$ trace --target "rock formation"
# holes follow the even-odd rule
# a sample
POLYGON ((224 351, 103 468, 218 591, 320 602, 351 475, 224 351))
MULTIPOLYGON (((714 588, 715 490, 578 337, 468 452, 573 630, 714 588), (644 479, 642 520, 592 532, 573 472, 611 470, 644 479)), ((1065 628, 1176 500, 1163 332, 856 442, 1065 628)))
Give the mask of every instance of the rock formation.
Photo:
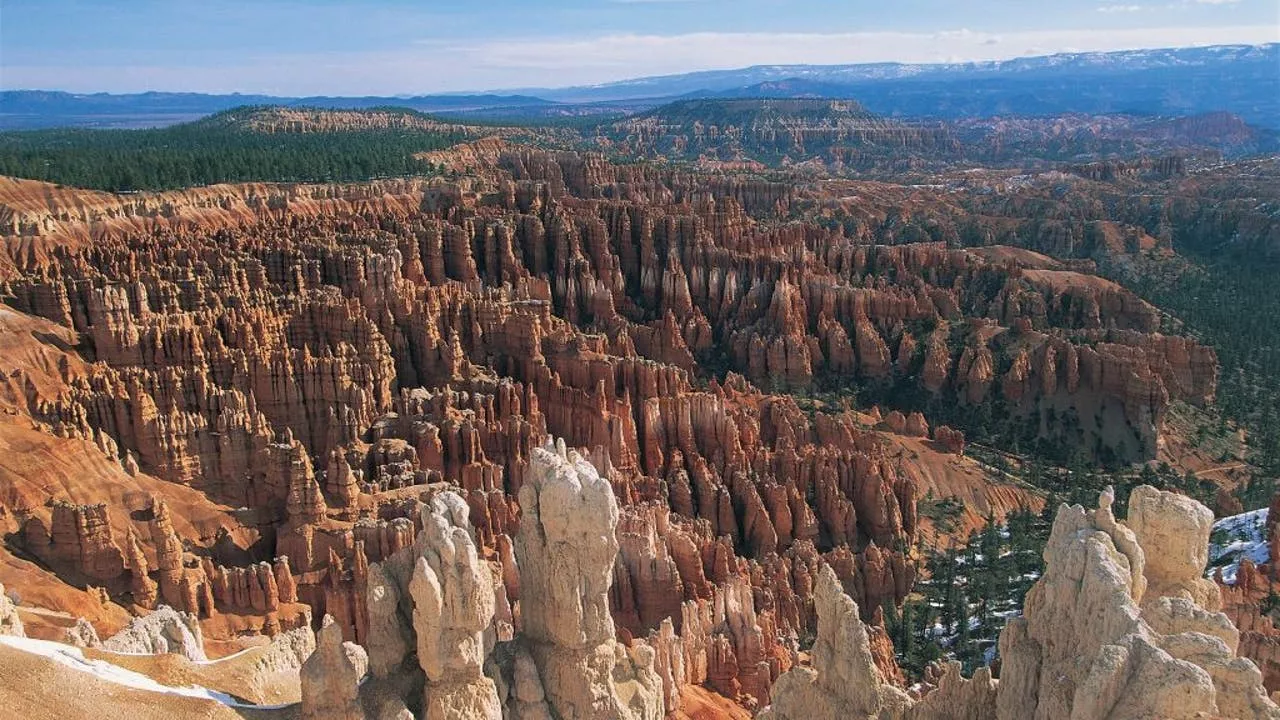
POLYGON ((628 657, 616 646, 613 620, 609 612, 608 593, 618 544, 615 534, 619 513, 612 489, 591 464, 559 441, 553 446, 535 449, 528 476, 519 493, 523 514, 515 544, 516 561, 521 571, 521 611, 524 638, 541 680, 550 707, 557 717, 610 720, 657 720, 665 715, 651 649, 636 657, 628 657), (616 673, 617 667, 635 664, 633 673, 616 673))
POLYGON ((11 598, 5 593, 3 585, 0 585, 0 635, 5 635, 21 637, 25 636, 24 626, 20 618, 15 604, 11 598))
POLYGON ((1263 674, 1264 684, 1268 691, 1274 693, 1280 689, 1280 629, 1276 628, 1264 606, 1265 599, 1272 590, 1273 581, 1269 574, 1269 567, 1263 568, 1257 567, 1246 558, 1241 563, 1237 572, 1234 586, 1218 583, 1222 599, 1223 611, 1240 632, 1239 654, 1255 662, 1263 674))
POLYGON ((155 608, 159 597, 158 585, 150 578, 147 560, 136 534, 131 532, 128 537, 125 553, 126 565, 130 572, 130 588, 134 603, 144 608, 155 608))
MULTIPOLYGON (((348 185, 238 185, 120 196, 2 180, 0 412, 0 440, 25 451, 0 457, 2 552, 39 559, 40 571, 22 576, 60 609, 91 620, 105 637, 159 602, 198 616, 211 640, 278 633, 330 614, 344 639, 368 646, 371 681, 414 710, 457 693, 489 708, 482 666, 508 711, 651 716, 654 696, 673 714, 691 685, 752 710, 770 703, 773 682, 802 659, 795 640, 813 633, 819 568, 828 564, 861 613, 883 679, 900 680, 875 611, 912 592, 921 534, 916 502, 926 494, 961 497, 972 522, 1037 500, 1023 489, 986 482, 987 470, 965 455, 965 417, 1003 408, 1030 434, 1119 460, 1153 456, 1170 402, 1211 400, 1218 371, 1212 349, 1159 333, 1161 313, 1075 258, 1094 222, 1021 190, 966 194, 971 207, 926 188, 843 180, 830 189, 751 175, 612 163, 596 153, 548 152, 493 139, 430 154, 462 175, 348 185), (831 389, 852 381, 893 399, 883 426, 831 389), (566 518, 537 509, 540 492, 558 493, 602 516, 566 518), (481 596, 488 572, 493 606, 435 607, 434 592, 481 596), (467 506, 467 541, 453 503, 438 526, 432 498, 449 489, 467 506), (1031 198, 1074 218, 1037 223, 1031 198), (428 538, 456 538, 451 559, 427 550, 428 538), (999 242, 1024 242, 1068 257, 1062 261, 999 242), (569 534, 557 547, 538 523, 569 534), (546 450, 551 437, 581 452, 546 450)), ((829 132, 806 125, 767 139, 782 148, 845 139, 927 141, 861 120, 829 132)), ((321 130, 342 119, 309 112, 258 115, 265 133, 321 130)), ((1204 587, 1165 567, 1149 581, 1203 602, 1204 587)))
POLYGON ((93 625, 84 618, 78 618, 73 626, 66 629, 60 641, 76 647, 85 648, 96 648, 101 647, 102 643, 93 625))
POLYGON ((838 579, 829 566, 823 566, 819 574, 815 594, 815 611, 818 617, 818 632, 812 651, 812 666, 797 668, 783 675, 773 688, 774 702, 760 717, 766 720, 782 720, 808 718, 838 718, 865 719, 900 716, 910 700, 905 693, 887 684, 873 661, 866 627, 860 618, 857 605, 842 589, 838 579))
POLYGON ((433 499, 429 517, 424 510, 422 553, 415 562, 408 588, 413 604, 413 625, 419 663, 426 675, 425 717, 434 720, 463 717, 485 720, 501 720, 502 714, 493 681, 482 674, 484 661, 489 650, 484 635, 493 620, 495 597, 491 570, 478 556, 468 517, 469 511, 464 501, 454 493, 444 493, 433 499))
POLYGON ((137 654, 154 654, 175 653, 194 661, 206 661, 201 627, 193 615, 177 611, 162 605, 153 612, 133 620, 121 631, 102 642, 102 649, 115 652, 137 654))
POLYGON ((1109 493, 1104 495, 1096 511, 1072 507, 1061 509, 1045 551, 1046 573, 1028 595, 1023 618, 1014 619, 1001 635, 1002 672, 998 706, 1000 718, 1024 717, 1028 708, 1035 708, 1035 718, 1059 717, 1063 713, 1081 717, 1193 717, 1198 711, 1242 718, 1280 717, 1280 710, 1266 697, 1256 665, 1235 657, 1239 632, 1219 613, 1217 593, 1189 591, 1184 580, 1203 578, 1212 514, 1192 499, 1143 486, 1130 496, 1130 519, 1122 525, 1111 514, 1109 493), (1199 599, 1208 599, 1210 608, 1197 605, 1199 599))
POLYGON ((52 516, 48 534, 49 554, 58 560, 67 562, 78 571, 91 578, 102 580, 117 577, 123 572, 123 554, 115 542, 108 519, 106 504, 80 505, 55 500, 52 504, 52 516))
POLYGON ((331 617, 326 616, 316 638, 315 650, 301 666, 302 701, 299 716, 304 720, 365 720, 366 716, 359 699, 359 686, 367 671, 367 654, 360 646, 342 640, 342 633, 331 617))
POLYGON ((611 717, 623 720, 655 720, 666 715, 652 650, 643 644, 627 649, 617 644, 607 597, 618 546, 614 536, 619 514, 611 486, 584 459, 561 445, 536 448, 522 492, 527 500, 514 554, 519 568, 521 634, 494 650, 494 608, 509 601, 500 575, 480 558, 466 502, 452 490, 437 493, 421 507, 422 530, 413 544, 368 567, 366 586, 369 658, 374 678, 386 686, 403 685, 406 674, 415 675, 403 662, 416 647, 417 664, 426 682, 422 701, 407 697, 409 708, 421 704, 425 717, 529 718, 550 717, 611 717))
POLYGON ((996 683, 984 669, 970 681, 958 677, 952 668, 934 692, 918 702, 885 685, 871 663, 867 637, 850 599, 840 594, 829 571, 819 580, 819 628, 812 668, 798 668, 780 678, 774 689, 774 705, 763 716, 780 719, 809 717, 952 718, 1082 718, 1101 720, 1213 717, 1242 718, 1280 718, 1280 708, 1267 697, 1257 665, 1237 655, 1239 632, 1224 615, 1197 603, 1202 599, 1217 607, 1216 590, 1188 580, 1203 578, 1212 514, 1192 499, 1142 485, 1131 493, 1129 519, 1119 523, 1111 513, 1111 491, 1104 493, 1096 510, 1062 506, 1044 552, 1047 569, 1028 594, 1022 616, 1012 619, 1000 636, 1001 677, 996 683))

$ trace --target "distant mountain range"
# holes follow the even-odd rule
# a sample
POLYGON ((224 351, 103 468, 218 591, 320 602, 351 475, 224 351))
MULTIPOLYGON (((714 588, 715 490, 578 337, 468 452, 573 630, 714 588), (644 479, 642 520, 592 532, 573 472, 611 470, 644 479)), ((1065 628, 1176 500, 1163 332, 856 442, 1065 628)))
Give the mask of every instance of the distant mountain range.
POLYGON ((262 105, 306 107, 329 109, 365 109, 391 106, 433 113, 465 113, 497 108, 519 109, 554 104, 535 97, 491 94, 400 97, 340 97, 318 96, 297 98, 263 95, 148 92, 137 94, 72 94, 65 91, 0 91, 0 129, 22 129, 67 126, 92 127, 158 127, 189 121, 237 107, 262 105))
POLYGON ((92 94, 21 90, 0 92, 0 130, 64 126, 91 127, 155 127, 186 121, 241 105, 275 105, 337 108, 403 107, 436 114, 533 122, 573 116, 621 115, 640 112, 677 99, 716 98, 802 98, 855 99, 870 111, 887 117, 948 119, 1019 115, 1126 113, 1179 116, 1219 111, 1231 112, 1256 125, 1280 130, 1280 43, 1257 46, 1226 46, 1052 55, 1003 61, 937 64, 775 65, 644 78, 584 87, 520 89, 498 93, 432 95, 408 97, 280 97, 260 95, 209 95, 192 93, 92 94))
POLYGON ((604 84, 557 89, 539 88, 510 91, 562 102, 591 102, 723 91, 785 80, 802 80, 841 86, 884 81, 1013 78, 1027 79, 1077 75, 1109 75, 1158 70, 1184 70, 1233 66, 1269 71, 1272 80, 1277 81, 1277 63, 1280 59, 1280 42, 1258 46, 1240 45, 1081 53, 1067 53, 999 61, 924 64, 880 63, 837 65, 763 65, 740 69, 701 72, 640 78, 604 84))

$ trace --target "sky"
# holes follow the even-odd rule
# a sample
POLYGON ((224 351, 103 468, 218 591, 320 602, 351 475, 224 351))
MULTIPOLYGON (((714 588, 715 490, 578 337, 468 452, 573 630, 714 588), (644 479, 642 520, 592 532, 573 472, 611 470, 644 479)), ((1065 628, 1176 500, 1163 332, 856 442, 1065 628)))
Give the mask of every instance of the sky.
POLYGON ((925 62, 995 59, 1066 52, 1280 41, 1280 0, 363 0, 0 0, 0 89, 52 89, 79 92, 137 92, 150 90, 287 95, 397 95, 592 84, 643 76, 767 64, 830 64, 886 61, 925 62))

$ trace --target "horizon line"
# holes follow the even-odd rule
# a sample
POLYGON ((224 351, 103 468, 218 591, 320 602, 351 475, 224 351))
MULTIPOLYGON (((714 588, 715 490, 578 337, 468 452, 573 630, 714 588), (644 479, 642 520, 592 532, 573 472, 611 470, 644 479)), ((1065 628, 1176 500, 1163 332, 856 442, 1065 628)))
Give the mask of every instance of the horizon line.
MULTIPOLYGON (((214 97, 253 96, 281 99, 335 98, 340 99, 372 98, 405 100, 430 97, 500 96, 527 97, 550 103, 565 104, 529 94, 535 92, 559 92, 600 89, 648 80, 658 80, 703 75, 728 74, 766 68, 850 68, 885 66, 934 68, 995 67, 1021 61, 1063 57, 1115 55, 1139 52, 1197 50, 1220 48, 1250 48, 1261 49, 1280 45, 1280 40, 1253 43, 1248 42, 1169 45, 1103 50, 1066 50, 1044 53, 1033 53, 1006 58, 916 62, 900 60, 885 60, 844 63, 758 63, 730 68, 706 68, 655 74, 631 76, 608 81, 558 86, 524 86, 414 93, 374 94, 283 94, 238 90, 226 92, 151 89, 129 92, 64 90, 46 87, 0 88, 0 93, 56 93, 78 96, 186 95, 214 97)), ((891 82, 895 78, 867 79, 891 82)), ((780 81, 803 78, 785 78, 780 81)))

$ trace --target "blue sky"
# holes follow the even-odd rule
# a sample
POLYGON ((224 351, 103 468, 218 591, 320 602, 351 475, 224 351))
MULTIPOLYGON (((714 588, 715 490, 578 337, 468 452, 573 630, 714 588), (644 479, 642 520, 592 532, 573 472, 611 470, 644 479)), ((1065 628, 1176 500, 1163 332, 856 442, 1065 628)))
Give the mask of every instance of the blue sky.
POLYGON ((1280 41, 1280 1, 1267 0, 515 0, 306 0, 0 0, 0 87, 125 92, 149 90, 307 94, 398 94, 597 83, 640 76, 761 64, 994 59, 1066 51, 1280 41))

